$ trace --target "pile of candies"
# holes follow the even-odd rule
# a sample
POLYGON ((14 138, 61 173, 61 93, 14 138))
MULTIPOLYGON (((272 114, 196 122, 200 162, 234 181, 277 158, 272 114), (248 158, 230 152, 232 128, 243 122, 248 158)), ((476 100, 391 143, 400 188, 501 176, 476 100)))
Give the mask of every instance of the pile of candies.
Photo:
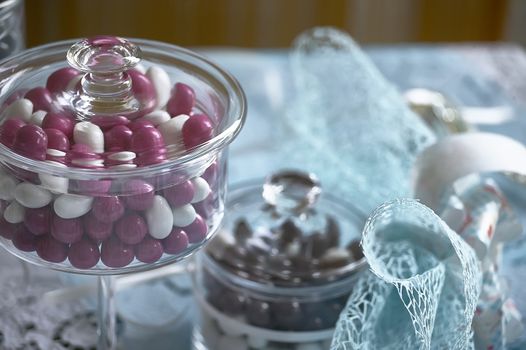
POLYGON ((205 343, 219 349, 275 349, 320 350, 329 348, 333 328, 340 313, 344 308, 353 284, 353 279, 345 279, 345 284, 333 287, 331 283, 338 280, 335 270, 346 267, 361 260, 363 256, 358 240, 352 240, 344 247, 340 247, 341 232, 337 221, 329 215, 325 231, 311 233, 300 228, 289 218, 269 232, 253 228, 244 218, 236 222, 233 229, 232 241, 228 240, 229 235, 221 231, 206 249, 207 254, 223 268, 233 272, 243 279, 258 283, 262 286, 280 286, 288 291, 283 294, 276 290, 269 292, 246 290, 224 280, 205 259, 202 278, 205 293, 201 305, 201 334, 205 343), (302 287, 320 289, 302 294, 302 287), (281 271, 283 275, 272 273, 281 271), (324 276, 330 274, 329 280, 324 276))
MULTIPOLYGON (((75 180, 48 174, 39 174, 12 166, 2 166, 0 177, 0 196, 1 202, 0 235, 10 240, 17 249, 24 252, 36 252, 40 258, 53 263, 68 261, 74 268, 87 269, 95 267, 100 262, 110 268, 122 268, 137 260, 143 263, 155 263, 164 254, 180 254, 191 244, 204 241, 208 232, 207 220, 219 204, 214 187, 217 183, 219 160, 215 157, 202 174, 176 178, 172 173, 163 174, 156 183, 139 178, 117 184, 109 180, 75 180), (171 185, 166 187, 158 182, 171 185)), ((63 168, 126 170, 165 162, 211 139, 214 132, 213 120, 196 108, 194 89, 183 83, 173 85, 168 74, 161 66, 152 66, 145 70, 140 66, 126 72, 131 79, 133 96, 146 108, 134 119, 123 116, 96 115, 86 120, 78 120, 73 112, 61 106, 60 99, 80 89, 82 74, 73 68, 62 68, 49 75, 45 86, 17 92, 8 98, 1 115, 0 142, 19 155, 63 168)))
MULTIPOLYGON (((260 282, 265 284, 270 283, 277 286, 305 286, 322 284, 326 282, 325 277, 326 273, 345 267, 358 261, 364 257, 358 239, 352 240, 344 247, 340 247, 341 230, 335 218, 328 216, 324 230, 311 232, 300 228, 292 219, 286 219, 280 224, 268 230, 260 228, 255 229, 244 219, 238 220, 234 225, 232 237, 223 231, 206 247, 206 253, 224 268, 252 281, 260 282)), ((229 308, 232 304, 224 306, 229 308)), ((216 304, 213 297, 212 303, 216 304)))

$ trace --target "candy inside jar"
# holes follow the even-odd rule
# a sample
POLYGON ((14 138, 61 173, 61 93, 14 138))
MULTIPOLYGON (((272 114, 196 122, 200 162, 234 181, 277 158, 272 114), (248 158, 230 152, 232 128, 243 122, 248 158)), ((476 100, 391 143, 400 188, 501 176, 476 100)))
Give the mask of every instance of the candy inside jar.
POLYGON ((225 189, 226 153, 222 151, 241 129, 245 115, 244 94, 235 80, 210 62, 182 48, 139 39, 136 45, 122 38, 102 36, 73 43, 59 43, 33 49, 4 62, 1 75, 0 154, 0 231, 3 246, 23 259, 55 268, 86 273, 117 273, 146 268, 151 264, 162 265, 184 258, 197 249, 214 234, 222 218, 225 189))
POLYGON ((200 308, 200 321, 194 333, 194 349, 328 349, 336 322, 348 299, 356 279, 366 265, 359 244, 360 234, 365 218, 350 205, 321 192, 321 186, 313 175, 292 171, 285 171, 270 176, 262 187, 260 183, 246 184, 230 190, 228 208, 224 227, 197 258, 197 273, 194 277, 194 288, 200 308))

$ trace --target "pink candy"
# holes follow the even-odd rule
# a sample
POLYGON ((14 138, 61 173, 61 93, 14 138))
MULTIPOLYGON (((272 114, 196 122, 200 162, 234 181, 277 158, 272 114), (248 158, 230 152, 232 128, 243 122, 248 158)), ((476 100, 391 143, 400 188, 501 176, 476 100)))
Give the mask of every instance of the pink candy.
POLYGON ((137 180, 131 180, 125 183, 123 187, 124 200, 128 208, 135 210, 142 211, 148 209, 152 206, 154 199, 154 187, 150 184, 142 180, 135 179, 137 180))
POLYGON ((67 258, 68 254, 68 246, 49 235, 39 238, 36 244, 36 251, 39 256, 43 259, 50 262, 57 263, 63 262, 67 258))
POLYGON ((194 187, 191 181, 188 180, 181 183, 167 188, 163 190, 164 196, 170 204, 174 207, 178 207, 182 206, 191 202, 194 195, 194 187))
POLYGON ((141 152, 137 157, 135 161, 135 163, 139 166, 144 166, 161 163, 165 161, 166 159, 166 148, 162 148, 160 149, 154 149, 149 151, 141 152))
POLYGON ((114 268, 118 268, 126 266, 132 262, 134 258, 134 252, 133 247, 122 242, 118 238, 112 237, 102 243, 101 254, 101 260, 106 266, 114 268))
POLYGON ((197 114, 192 116, 187 120, 183 126, 182 130, 183 140, 186 147, 188 149, 195 147, 211 139, 213 135, 213 126, 210 120, 207 115, 201 114, 197 114))
POLYGON ((29 208, 25 208, 25 213, 24 224, 29 231, 35 235, 44 235, 50 231, 50 226, 52 214, 51 208, 49 206, 45 206, 45 207, 33 209, 29 208))
POLYGON ((179 228, 175 228, 171 231, 170 235, 161 241, 164 249, 164 252, 168 254, 178 254, 185 250, 188 246, 189 242, 188 238, 185 232, 179 228))
POLYGON ((92 209, 92 213, 99 221, 107 223, 113 222, 119 219, 124 213, 125 208, 122 202, 119 197, 115 196, 108 196, 104 197, 96 197, 93 203, 92 209))
POLYGON ((155 126, 151 121, 144 119, 140 119, 133 122, 129 125, 130 129, 134 132, 145 127, 154 128, 155 128, 155 126))
POLYGON ((213 193, 211 192, 208 196, 208 197, 201 201, 197 203, 194 203, 193 205, 196 211, 202 218, 207 219, 209 218, 214 211, 213 199, 213 193))
POLYGON ((145 111, 150 111, 155 106, 156 100, 156 96, 155 89, 152 83, 147 76, 134 69, 132 69, 127 72, 130 77, 132 81, 132 90, 135 96, 143 104, 145 111))
POLYGON ((98 126, 103 130, 105 130, 113 128, 117 126, 125 126, 130 123, 129 119, 124 116, 93 116, 89 121, 98 126))
POLYGON ((117 222, 115 230, 116 234, 123 243, 131 245, 137 244, 143 240, 147 233, 147 227, 146 223, 143 218, 139 215, 135 214, 131 214, 124 217, 117 222))
POLYGON ((23 97, 29 100, 33 103, 33 111, 43 110, 48 112, 53 110, 53 100, 52 96, 50 92, 47 88, 43 87, 37 87, 28 91, 23 97))
POLYGON ((198 243, 204 241, 208 232, 208 228, 206 223, 200 215, 197 216, 193 223, 183 228, 182 229, 187 233, 188 239, 190 243, 198 243))
POLYGON ((66 90, 68 86, 72 79, 78 76, 80 72, 74 69, 69 67, 65 67, 58 70, 52 73, 48 78, 46 84, 46 88, 52 93, 57 94, 62 92, 66 90))
POLYGON ((46 160, 47 141, 48 142, 46 133, 38 126, 29 124, 21 127, 17 132, 15 138, 13 145, 13 150, 18 153, 29 158, 37 160, 46 160))
POLYGON ((13 147, 14 141, 15 143, 15 138, 17 133, 20 128, 26 125, 26 123, 19 119, 8 119, 1 125, 0 134, 0 142, 9 148, 13 147))
POLYGON ((130 146, 130 143, 133 133, 127 126, 122 125, 118 125, 113 127, 104 133, 104 137, 105 147, 106 151, 113 151, 115 152, 128 150, 130 146))
POLYGON ((23 225, 19 224, 13 224, 6 221, 2 215, 0 218, 0 235, 5 238, 8 239, 13 239, 17 232, 17 231, 21 230, 23 225))
POLYGON ((152 127, 144 126, 140 127, 134 131, 132 138, 131 137, 130 149, 137 154, 136 164, 142 166, 159 163, 166 159, 166 149, 164 146, 164 141, 160 132, 152 125, 152 127))
POLYGON ((12 242, 15 247, 20 250, 26 252, 31 252, 36 250, 37 237, 31 233, 23 226, 21 226, 20 229, 16 230, 13 236, 12 242))
POLYGON ((174 89, 173 94, 167 103, 167 112, 173 117, 183 114, 189 115, 191 112, 195 104, 195 93, 193 89, 187 85, 182 83, 176 83, 174 89))
POLYGON ((64 133, 67 137, 71 139, 73 135, 74 123, 75 125, 74 119, 70 117, 63 113, 48 113, 44 118, 42 122, 42 128, 47 129, 56 129, 64 133))
POLYGON ((218 166, 217 161, 214 161, 205 171, 201 176, 201 177, 207 181, 207 182, 211 187, 215 185, 217 181, 218 173, 218 166))
POLYGON ((163 253, 163 247, 160 241, 156 239, 150 237, 146 237, 146 238, 134 247, 135 253, 136 258, 140 261, 144 263, 153 263, 159 260, 163 253))
POLYGON ((164 141, 160 132, 154 127, 141 127, 135 130, 131 139, 130 150, 138 154, 148 151, 160 149, 164 147, 164 141))
POLYGON ((85 238, 71 245, 69 251, 68 258, 71 264, 75 267, 81 269, 88 269, 93 267, 99 262, 100 258, 100 254, 98 246, 93 242, 85 238))
POLYGON ((82 238, 83 232, 81 221, 79 218, 69 219, 64 219, 60 217, 55 215, 52 219, 51 231, 51 235, 56 239, 61 242, 69 244, 74 243, 78 241, 82 238))
POLYGON ((46 133, 48 140, 48 142, 47 146, 49 149, 53 149, 66 152, 65 151, 69 150, 70 146, 70 143, 68 137, 61 131, 57 129, 44 129, 45 134, 46 133))
POLYGON ((109 223, 99 221, 90 211, 84 218, 83 222, 85 231, 88 236, 95 241, 101 242, 107 239, 111 236, 113 229, 113 223, 109 222, 109 223))

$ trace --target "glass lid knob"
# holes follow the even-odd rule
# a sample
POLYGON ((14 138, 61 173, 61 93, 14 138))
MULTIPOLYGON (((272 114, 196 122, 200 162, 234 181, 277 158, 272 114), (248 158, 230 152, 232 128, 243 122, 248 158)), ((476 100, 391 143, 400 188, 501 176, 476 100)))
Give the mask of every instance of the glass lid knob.
POLYGON ((263 187, 263 191, 262 195, 266 203, 271 206, 276 208, 277 212, 286 212, 299 214, 314 206, 321 193, 321 185, 316 175, 293 170, 289 171, 282 171, 271 175, 267 178, 263 187))
POLYGON ((67 53, 67 61, 72 67, 85 73, 81 81, 81 89, 72 97, 72 104, 75 110, 85 119, 95 115, 123 115, 131 118, 136 117, 138 111, 147 107, 133 95, 131 77, 126 73, 141 61, 141 51, 139 47, 123 38, 111 36, 97 36, 88 39, 84 39, 71 46, 67 53))
POLYGON ((71 66, 85 73, 106 74, 122 72, 132 68, 140 62, 141 58, 141 51, 139 47, 132 43, 122 38, 110 36, 97 36, 91 38, 82 40, 72 45, 67 54, 67 60, 71 66))

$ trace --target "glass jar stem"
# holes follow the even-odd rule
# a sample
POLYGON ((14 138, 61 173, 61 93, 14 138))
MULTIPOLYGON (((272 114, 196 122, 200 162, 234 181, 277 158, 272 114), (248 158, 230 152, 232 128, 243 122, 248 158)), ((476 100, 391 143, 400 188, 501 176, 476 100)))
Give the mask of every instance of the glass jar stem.
POLYGON ((115 281, 113 276, 99 276, 98 281, 98 350, 111 350, 116 349, 117 344, 116 329, 115 305, 114 302, 115 281))

